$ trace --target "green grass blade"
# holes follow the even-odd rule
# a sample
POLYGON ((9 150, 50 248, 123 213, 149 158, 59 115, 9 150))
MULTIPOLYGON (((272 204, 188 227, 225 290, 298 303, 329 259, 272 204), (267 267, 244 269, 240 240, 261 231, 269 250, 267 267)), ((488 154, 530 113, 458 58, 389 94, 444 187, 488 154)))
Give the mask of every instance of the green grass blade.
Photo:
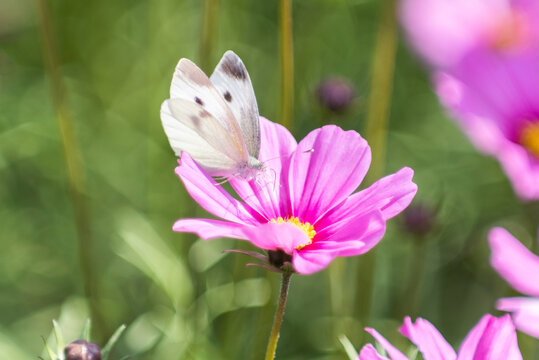
POLYGON ((358 358, 358 354, 354 347, 348 338, 344 335, 340 335, 339 337, 339 341, 340 341, 347 355, 350 360, 355 360, 358 358))
POLYGON ((114 333, 111 337, 107 343, 102 349, 102 360, 108 360, 108 358, 110 354, 110 352, 118 340, 119 338, 126 328, 126 325, 121 325, 114 333))

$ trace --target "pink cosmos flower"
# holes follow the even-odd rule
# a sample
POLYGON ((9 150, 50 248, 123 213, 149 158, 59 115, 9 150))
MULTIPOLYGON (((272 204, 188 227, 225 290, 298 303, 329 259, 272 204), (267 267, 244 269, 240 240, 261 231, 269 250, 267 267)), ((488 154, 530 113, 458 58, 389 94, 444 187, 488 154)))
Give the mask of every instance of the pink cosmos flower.
POLYGON ((489 232, 488 239, 492 251, 490 262, 494 269, 516 290, 532 297, 528 298, 525 297, 503 298, 497 301, 497 309, 512 312, 512 317, 515 324, 518 329, 535 337, 539 338, 539 257, 530 251, 508 232, 502 228, 494 228, 489 232))
POLYGON ((423 56, 432 68, 435 86, 442 103, 448 108, 460 126, 479 150, 497 158, 512 184, 518 196, 525 200, 539 200, 539 65, 539 1, 533 0, 402 0, 401 20, 414 48, 423 56))
POLYGON ((400 11, 401 22, 415 50, 419 52, 432 67, 439 68, 446 68, 458 62, 467 52, 476 47, 488 48, 495 51, 515 51, 539 43, 539 24, 536 20, 539 13, 539 3, 534 0, 402 0, 400 11))
MULTIPOLYGON (((522 360, 517 341, 515 329, 510 317, 506 315, 499 318, 487 314, 482 317, 478 324, 474 326, 463 341, 457 354, 433 325, 425 319, 418 318, 414 324, 409 317, 405 317, 403 326, 398 330, 412 341, 418 348, 425 360, 522 360)), ((367 330, 386 351, 389 358, 378 354, 375 348, 370 343, 362 348, 358 360, 409 360, 406 356, 394 347, 374 329, 368 327, 367 330)))
POLYGON ((259 160, 265 164, 269 181, 230 179, 230 184, 242 200, 232 197, 195 163, 187 153, 183 153, 176 171, 192 197, 206 210, 222 220, 212 219, 180 219, 172 226, 175 231, 195 233, 203 239, 225 237, 248 240, 257 247, 269 251, 271 262, 278 267, 289 261, 296 272, 304 274, 314 273, 326 267, 335 257, 359 255, 368 251, 378 243, 384 234, 386 221, 406 208, 416 193, 417 187, 412 181, 413 171, 409 168, 403 168, 394 174, 384 177, 362 191, 352 194, 362 181, 369 167, 371 158, 370 149, 366 141, 355 131, 344 131, 336 126, 328 126, 312 131, 298 144, 285 128, 261 117, 261 146, 259 160))
POLYGON ((451 110, 460 126, 479 150, 497 158, 512 184, 515 191, 523 200, 535 200, 539 198, 539 47, 521 52, 517 57, 506 54, 497 54, 480 50, 471 52, 449 71, 437 73, 435 80, 438 94, 443 104, 451 110))

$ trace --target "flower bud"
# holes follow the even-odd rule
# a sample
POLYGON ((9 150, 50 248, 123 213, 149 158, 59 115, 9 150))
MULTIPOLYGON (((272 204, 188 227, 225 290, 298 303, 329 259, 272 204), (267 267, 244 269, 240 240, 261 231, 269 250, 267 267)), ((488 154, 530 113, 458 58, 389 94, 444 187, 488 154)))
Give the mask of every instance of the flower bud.
POLYGON ((419 203, 410 205, 408 209, 403 213, 402 223, 405 230, 410 233, 416 236, 420 237, 425 235, 432 230, 435 224, 436 218, 436 210, 425 204, 419 203))
POLYGON ((84 340, 76 340, 65 347, 64 351, 66 360, 101 360, 101 351, 98 345, 94 343, 88 342, 84 340))
POLYGON ((355 97, 355 88, 349 81, 341 77, 332 76, 324 79, 318 86, 316 91, 316 95, 321 106, 330 111, 336 113, 341 113, 348 109, 355 97))

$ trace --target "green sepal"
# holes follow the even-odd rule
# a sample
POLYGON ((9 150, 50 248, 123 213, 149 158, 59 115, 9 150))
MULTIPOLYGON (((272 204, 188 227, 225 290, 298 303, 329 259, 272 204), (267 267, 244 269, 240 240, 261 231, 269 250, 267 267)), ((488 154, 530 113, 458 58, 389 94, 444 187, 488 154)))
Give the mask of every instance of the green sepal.
POLYGON ((90 342, 91 326, 91 321, 92 320, 88 319, 87 320, 81 334, 81 338, 88 342, 90 342))
POLYGON ((44 337, 42 337, 43 342, 46 350, 51 360, 58 360, 58 358, 57 356, 52 350, 44 337))
POLYGON ((64 360, 64 353, 65 343, 63 337, 62 332, 58 323, 55 318, 51 321, 53 322, 53 327, 57 345, 57 353, 58 351, 57 359, 60 360, 64 360))

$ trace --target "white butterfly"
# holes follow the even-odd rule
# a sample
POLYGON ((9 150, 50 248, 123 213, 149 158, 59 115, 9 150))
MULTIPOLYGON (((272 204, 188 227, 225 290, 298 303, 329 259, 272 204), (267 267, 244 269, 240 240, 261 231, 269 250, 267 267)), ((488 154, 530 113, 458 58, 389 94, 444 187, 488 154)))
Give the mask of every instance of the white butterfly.
POLYGON ((175 69, 170 90, 170 99, 165 100, 161 107, 161 120, 171 146, 179 157, 182 151, 186 151, 209 175, 224 178, 238 177, 248 180, 255 178, 259 171, 264 169, 263 163, 258 160, 260 145, 260 131, 258 107, 249 75, 240 58, 233 51, 226 51, 210 78, 190 60, 182 58, 175 69))

